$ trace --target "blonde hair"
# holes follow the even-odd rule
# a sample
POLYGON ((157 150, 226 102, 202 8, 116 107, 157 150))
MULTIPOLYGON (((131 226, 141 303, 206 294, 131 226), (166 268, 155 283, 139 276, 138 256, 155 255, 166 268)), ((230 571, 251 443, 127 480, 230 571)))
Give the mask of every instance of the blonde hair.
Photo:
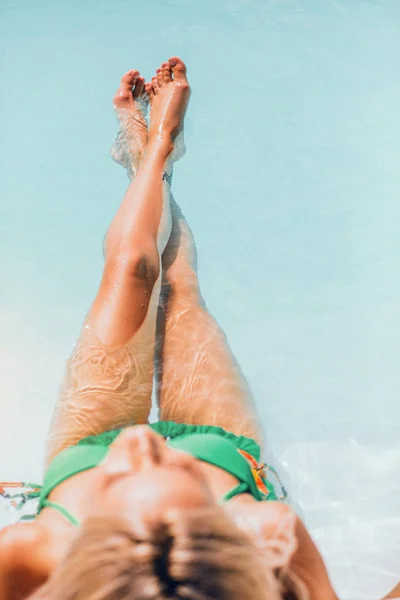
POLYGON ((161 600, 167 599, 186 600, 279 600, 283 598, 298 600, 305 598, 301 587, 277 560, 277 545, 273 544, 273 555, 268 565, 268 553, 262 553, 250 536, 236 526, 221 509, 209 508, 200 510, 168 511, 162 522, 149 524, 128 522, 122 519, 105 517, 89 518, 82 524, 81 530, 71 545, 65 558, 55 570, 48 581, 31 596, 29 600, 161 600))

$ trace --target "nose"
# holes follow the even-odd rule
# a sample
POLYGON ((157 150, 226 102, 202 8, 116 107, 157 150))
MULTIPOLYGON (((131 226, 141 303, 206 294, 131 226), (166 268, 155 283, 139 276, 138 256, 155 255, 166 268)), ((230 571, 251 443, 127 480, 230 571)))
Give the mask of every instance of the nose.
POLYGON ((127 429, 122 433, 118 437, 112 446, 109 457, 113 463, 115 468, 118 463, 118 469, 126 471, 134 469, 138 469, 142 466, 152 466, 161 462, 163 451, 165 444, 163 438, 154 432, 147 426, 135 426, 127 429))
POLYGON ((127 450, 143 461, 153 463, 159 463, 161 459, 163 446, 165 445, 163 439, 158 435, 148 426, 135 426, 129 433, 126 439, 127 446, 127 450))

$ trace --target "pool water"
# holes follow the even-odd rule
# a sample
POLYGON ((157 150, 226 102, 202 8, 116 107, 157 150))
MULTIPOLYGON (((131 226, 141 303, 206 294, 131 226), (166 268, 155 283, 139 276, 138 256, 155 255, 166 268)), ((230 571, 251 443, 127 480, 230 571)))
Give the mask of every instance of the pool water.
MULTIPOLYGON (((320 547, 339 597, 348 600, 378 599, 400 580, 400 545, 399 340, 400 328, 398 260, 400 249, 400 178, 397 159, 400 150, 399 3, 394 0, 304 0, 204 0, 198 3, 185 0, 110 1, 9 0, 0 7, 1 84, 0 280, 1 381, 0 480, 40 480, 43 444, 64 366, 84 315, 96 292, 102 267, 101 241, 129 180, 108 154, 117 129, 110 101, 123 72, 136 67, 149 79, 163 60, 177 53, 186 61, 193 92, 186 125, 187 156, 175 167, 173 190, 196 236, 202 289, 209 309, 224 329, 256 397, 269 439, 269 456, 279 468, 296 507, 320 547)), ((2 523, 13 517, 5 510, 2 523)))

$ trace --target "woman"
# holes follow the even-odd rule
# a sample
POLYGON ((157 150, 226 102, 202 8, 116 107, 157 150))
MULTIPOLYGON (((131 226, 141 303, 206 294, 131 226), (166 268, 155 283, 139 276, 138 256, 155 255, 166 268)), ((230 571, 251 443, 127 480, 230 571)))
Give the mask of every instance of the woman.
POLYGON ((31 598, 78 599, 111 598, 270 599, 285 598, 337 599, 320 555, 300 520, 277 497, 265 474, 266 466, 257 464, 263 447, 263 429, 248 387, 219 327, 204 307, 196 272, 196 255, 191 231, 170 194, 172 165, 184 152, 182 136, 184 118, 190 94, 184 63, 177 56, 162 64, 149 84, 135 70, 125 74, 113 102, 122 125, 113 156, 127 168, 132 180, 107 233, 104 244, 105 262, 101 284, 70 360, 48 438, 45 481, 40 493, 39 513, 34 522, 11 525, 0 534, 1 600, 25 597, 37 590, 31 598), (154 359, 160 421, 149 427, 154 359), (150 103, 150 128, 144 116, 144 97, 150 103))

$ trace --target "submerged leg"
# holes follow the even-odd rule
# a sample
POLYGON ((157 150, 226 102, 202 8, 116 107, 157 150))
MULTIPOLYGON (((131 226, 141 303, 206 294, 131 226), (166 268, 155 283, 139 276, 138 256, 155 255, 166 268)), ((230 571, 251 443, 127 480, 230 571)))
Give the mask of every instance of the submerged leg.
POLYGON ((155 128, 149 134, 149 141, 135 178, 130 185, 108 231, 104 245, 105 261, 103 276, 97 296, 87 316, 79 339, 67 366, 67 371, 48 437, 46 463, 64 448, 75 443, 83 437, 123 426, 147 422, 151 403, 156 318, 161 282, 161 255, 169 238, 171 225, 169 201, 169 184, 170 166, 167 159, 173 148, 173 142, 182 123, 188 99, 188 87, 176 85, 173 80, 154 91, 152 111, 155 128))
POLYGON ((236 434, 250 437, 263 444, 263 430, 250 389, 230 348, 225 334, 208 311, 201 296, 196 267, 196 251, 192 233, 180 209, 172 198, 171 209, 173 222, 171 236, 163 257, 163 286, 157 326, 157 342, 156 385, 160 419, 192 424, 217 425, 236 434))

